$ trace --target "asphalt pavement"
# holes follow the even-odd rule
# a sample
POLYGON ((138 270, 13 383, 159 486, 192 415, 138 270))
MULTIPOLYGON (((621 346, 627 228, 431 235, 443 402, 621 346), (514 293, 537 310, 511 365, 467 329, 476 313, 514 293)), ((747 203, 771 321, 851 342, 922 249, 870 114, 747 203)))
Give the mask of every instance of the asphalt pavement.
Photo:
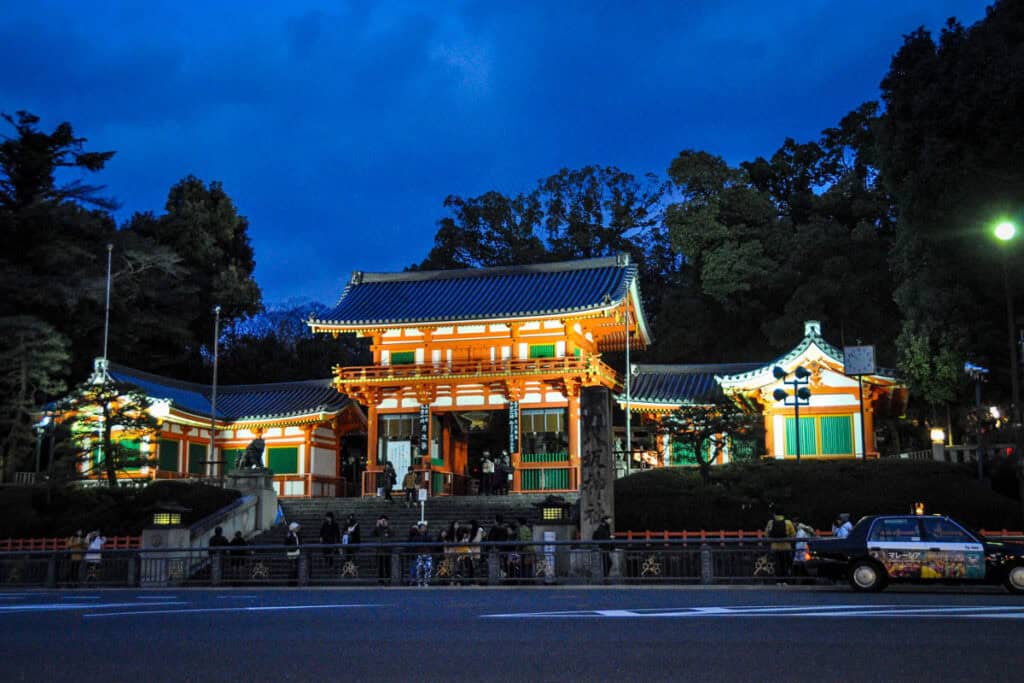
POLYGON ((861 595, 844 588, 790 588, 499 588, 114 590, 0 592, 0 673, 5 681, 195 681, 262 680, 388 681, 514 680, 520 681, 705 680, 711 681, 878 680, 936 681, 963 678, 1018 682, 1024 661, 1024 597, 983 590, 910 588, 861 595))

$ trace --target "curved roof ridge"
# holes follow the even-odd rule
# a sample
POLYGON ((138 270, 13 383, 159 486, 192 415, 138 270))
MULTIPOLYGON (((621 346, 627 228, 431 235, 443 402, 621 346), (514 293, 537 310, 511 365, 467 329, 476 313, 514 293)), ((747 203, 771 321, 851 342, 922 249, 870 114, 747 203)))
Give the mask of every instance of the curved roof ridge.
POLYGON ((464 278, 526 273, 563 272, 629 264, 628 255, 624 253, 619 255, 575 260, 501 266, 393 272, 373 272, 353 271, 351 283, 357 284, 375 282, 414 281, 464 278))

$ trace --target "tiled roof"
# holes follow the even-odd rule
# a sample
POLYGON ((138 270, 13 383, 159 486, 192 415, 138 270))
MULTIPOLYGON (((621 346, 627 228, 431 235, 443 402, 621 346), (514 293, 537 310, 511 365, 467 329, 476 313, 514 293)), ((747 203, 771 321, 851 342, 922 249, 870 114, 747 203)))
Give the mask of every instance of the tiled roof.
MULTIPOLYGON (((282 418, 313 413, 337 413, 349 403, 349 399, 334 388, 330 379, 251 385, 217 385, 217 418, 229 421, 282 418)), ((109 375, 117 381, 136 386, 152 399, 170 400, 173 407, 200 416, 209 417, 211 412, 211 386, 176 380, 110 363, 109 375)))
MULTIPOLYGON (((717 375, 741 373, 760 367, 762 363, 732 363, 728 364, 661 365, 633 365, 633 371, 630 382, 630 400, 637 403, 674 405, 681 404, 709 404, 727 400, 715 378, 717 375)), ((620 394, 617 399, 622 404, 625 400, 625 394, 620 394)))
MULTIPOLYGON (((352 327, 356 326, 451 322, 472 320, 509 319, 601 310, 622 303, 632 290, 639 299, 636 283, 637 267, 624 255, 613 257, 554 263, 493 268, 372 274, 356 272, 334 308, 321 319, 311 319, 310 324, 352 327)), ((641 333, 649 338, 645 328, 641 333)))

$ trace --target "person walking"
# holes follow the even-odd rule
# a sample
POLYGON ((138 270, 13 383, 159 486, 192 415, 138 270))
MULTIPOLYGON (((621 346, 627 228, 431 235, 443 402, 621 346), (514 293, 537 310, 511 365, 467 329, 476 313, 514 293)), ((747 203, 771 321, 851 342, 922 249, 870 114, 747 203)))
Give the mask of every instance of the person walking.
POLYGON ((381 544, 377 549, 377 565, 378 583, 385 585, 390 583, 391 575, 391 554, 390 549, 383 545, 391 542, 391 530, 388 517, 382 514, 378 518, 373 531, 373 535, 376 543, 381 544))
MULTIPOLYGON (((805 564, 808 545, 805 541, 798 541, 794 544, 793 563, 793 571, 794 575, 801 577, 801 583, 805 583, 808 575, 805 564)), ((813 527, 802 522, 799 516, 795 515, 792 520, 795 530, 795 537, 798 539, 805 539, 815 536, 815 531, 813 527)))
POLYGON ((291 522, 284 540, 284 544, 286 549, 286 554, 289 564, 289 577, 293 586, 298 584, 299 574, 299 560, 301 553, 301 541, 298 533, 300 528, 300 524, 296 522, 291 522))
POLYGON ((411 464, 403 478, 402 487, 406 496, 406 507, 411 507, 417 498, 418 478, 411 464))
POLYGON ((392 463, 390 461, 385 464, 385 468, 383 474, 383 487, 384 497, 386 501, 393 503, 392 490, 397 481, 397 474, 392 463))
MULTIPOLYGON (((341 530, 335 519, 333 512, 326 512, 319 534, 319 543, 323 545, 331 545, 335 546, 341 543, 341 530)), ((338 551, 337 547, 324 547, 323 552, 325 564, 328 568, 333 568, 335 556, 337 555, 338 551)))
POLYGON ((765 533, 772 541, 770 546, 772 554, 776 578, 780 579, 780 583, 785 583, 785 579, 791 575, 793 554, 793 548, 791 543, 775 539, 787 539, 795 537, 795 529, 793 523, 786 518, 782 510, 776 509, 766 525, 765 533))

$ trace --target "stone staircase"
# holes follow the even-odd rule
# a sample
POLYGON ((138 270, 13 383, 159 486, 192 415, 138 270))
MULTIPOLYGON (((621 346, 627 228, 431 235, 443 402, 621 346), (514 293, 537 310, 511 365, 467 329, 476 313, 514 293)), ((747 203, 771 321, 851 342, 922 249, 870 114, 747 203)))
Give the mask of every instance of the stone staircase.
MULTIPOLYGON (((373 542, 372 532, 379 515, 384 514, 388 516, 394 540, 405 541, 411 526, 420 520, 420 503, 407 507, 403 498, 396 494, 392 504, 381 498, 336 498, 280 499, 286 521, 266 531, 251 540, 254 545, 282 545, 288 522, 298 522, 301 526, 299 533, 302 544, 317 544, 320 527, 327 511, 333 512, 336 520, 343 530, 348 515, 352 514, 360 523, 363 543, 373 542)), ((501 514, 506 521, 523 517, 532 525, 541 522, 543 513, 540 505, 548 499, 548 494, 514 494, 502 496, 467 496, 433 497, 426 501, 424 514, 431 536, 436 538, 437 534, 453 522, 477 521, 486 529, 492 525, 496 514, 501 514)), ((568 503, 577 503, 578 493, 557 494, 568 503)))

